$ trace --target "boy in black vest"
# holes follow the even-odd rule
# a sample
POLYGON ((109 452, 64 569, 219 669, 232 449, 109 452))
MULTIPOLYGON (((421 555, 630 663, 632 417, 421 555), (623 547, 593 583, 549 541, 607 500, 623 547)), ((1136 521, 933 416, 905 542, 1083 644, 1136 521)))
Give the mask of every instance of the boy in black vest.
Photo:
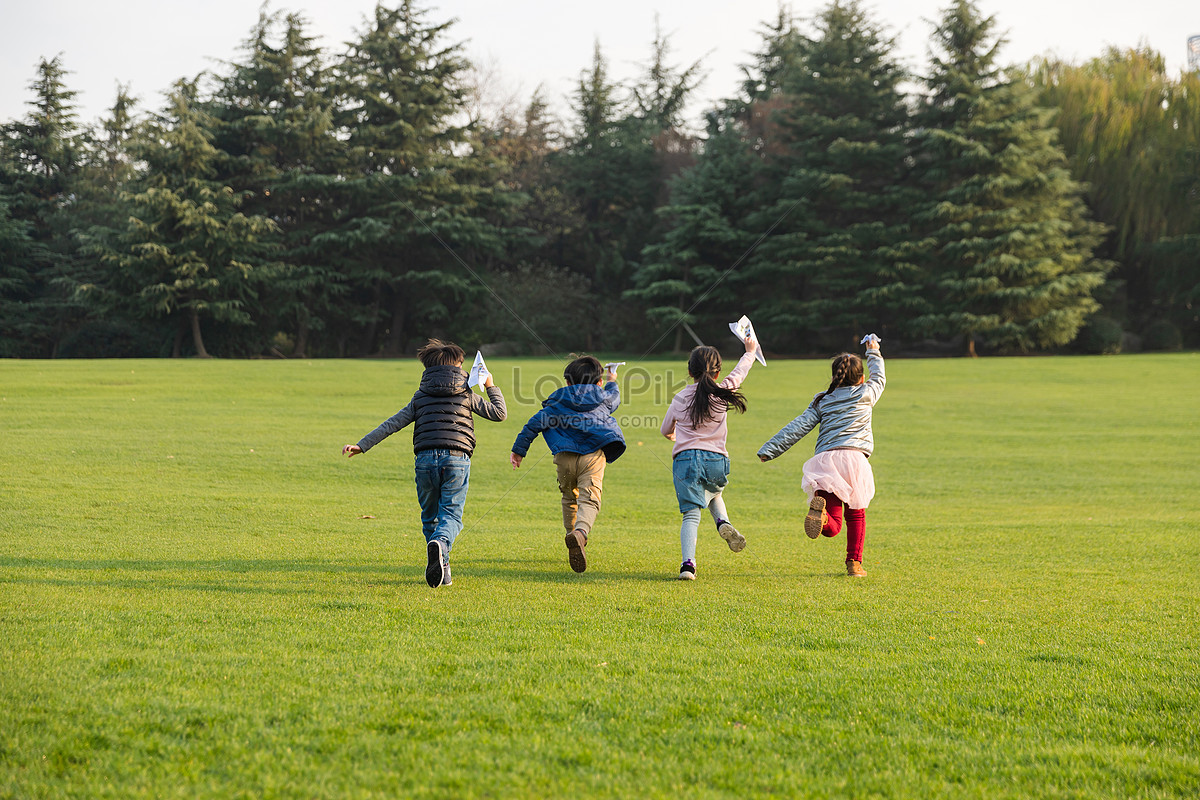
POLYGON ((342 451, 349 457, 365 452, 388 436, 414 422, 415 478, 424 534, 427 544, 426 582, 432 588, 453 583, 447 558, 455 538, 462 529, 463 511, 469 484, 470 460, 476 443, 473 432, 473 413, 495 422, 506 420, 506 408, 502 394, 488 373, 484 383, 489 399, 483 399, 469 389, 467 373, 462 369, 464 351, 456 345, 432 339, 418 350, 418 356, 425 368, 419 387, 409 404, 353 445, 346 445, 342 451))

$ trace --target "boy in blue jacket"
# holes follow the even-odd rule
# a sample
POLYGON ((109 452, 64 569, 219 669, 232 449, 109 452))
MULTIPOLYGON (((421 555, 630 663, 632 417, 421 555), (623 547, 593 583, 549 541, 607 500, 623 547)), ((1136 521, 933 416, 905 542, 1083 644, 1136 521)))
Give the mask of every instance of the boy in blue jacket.
POLYGON ((576 359, 565 368, 564 375, 568 385, 554 392, 543 403, 543 408, 528 421, 514 442, 510 462, 515 470, 519 467, 534 439, 541 433, 552 453, 562 497, 563 524, 567 532, 565 540, 572 569, 579 574, 586 570, 585 549, 588 537, 600 510, 604 470, 607 463, 617 460, 627 447, 617 421, 611 416, 621 403, 614 369, 606 374, 607 383, 602 381, 602 368, 597 358, 585 356, 576 359))

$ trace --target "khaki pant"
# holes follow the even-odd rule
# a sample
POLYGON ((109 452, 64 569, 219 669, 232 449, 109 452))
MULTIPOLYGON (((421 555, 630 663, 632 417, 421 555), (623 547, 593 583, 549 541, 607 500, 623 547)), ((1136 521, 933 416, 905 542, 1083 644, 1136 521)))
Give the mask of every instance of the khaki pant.
POLYGON ((568 533, 577 529, 589 534, 600 510, 606 456, 599 450, 588 454, 560 453, 553 458, 557 468, 558 482, 562 497, 563 524, 568 533))

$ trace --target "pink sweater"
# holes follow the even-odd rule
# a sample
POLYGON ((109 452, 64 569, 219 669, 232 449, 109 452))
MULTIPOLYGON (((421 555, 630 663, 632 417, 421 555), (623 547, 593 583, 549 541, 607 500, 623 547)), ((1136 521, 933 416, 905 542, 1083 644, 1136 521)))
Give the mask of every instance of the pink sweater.
MULTIPOLYGON (((661 427, 662 435, 675 442, 672 453, 673 457, 684 450, 695 449, 715 452, 728 456, 726 448, 727 432, 726 418, 727 414, 725 407, 714 407, 712 418, 697 428, 692 426, 688 412, 696 389, 695 384, 690 384, 677 393, 667 411, 661 427)), ((755 360, 754 352, 749 352, 742 356, 735 367, 719 385, 724 388, 735 389, 740 387, 755 360)))

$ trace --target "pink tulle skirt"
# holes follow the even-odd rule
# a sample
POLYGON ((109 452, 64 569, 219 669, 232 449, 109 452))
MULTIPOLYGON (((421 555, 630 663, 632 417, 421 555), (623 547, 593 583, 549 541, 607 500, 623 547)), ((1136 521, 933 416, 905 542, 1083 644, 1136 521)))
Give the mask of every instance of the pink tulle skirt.
POLYGON ((857 450, 835 449, 817 454, 804 463, 801 487, 810 500, 818 490, 834 494, 846 505, 853 509, 866 509, 875 493, 873 471, 865 454, 857 450))

